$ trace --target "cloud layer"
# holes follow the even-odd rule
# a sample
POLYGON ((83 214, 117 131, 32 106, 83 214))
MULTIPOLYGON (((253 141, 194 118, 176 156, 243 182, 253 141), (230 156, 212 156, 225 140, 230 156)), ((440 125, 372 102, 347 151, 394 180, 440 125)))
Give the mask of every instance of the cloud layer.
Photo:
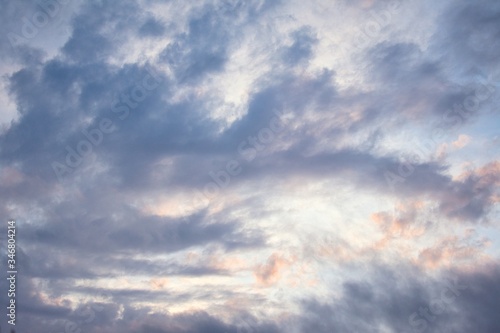
MULTIPOLYGON (((3 37, 0 41, 2 81, 0 88, 0 212, 4 220, 17 220, 18 293, 16 331, 114 333, 221 332, 499 332, 500 289, 498 204, 500 200, 499 97, 500 5, 495 1, 393 1, 373 0, 343 1, 207 0, 191 4, 180 1, 133 0, 120 2, 55 0, 14 2, 0 0, 3 37)), ((6 272, 1 278, 2 304, 8 306, 6 272)), ((0 324, 4 330, 11 328, 4 319, 0 324)))

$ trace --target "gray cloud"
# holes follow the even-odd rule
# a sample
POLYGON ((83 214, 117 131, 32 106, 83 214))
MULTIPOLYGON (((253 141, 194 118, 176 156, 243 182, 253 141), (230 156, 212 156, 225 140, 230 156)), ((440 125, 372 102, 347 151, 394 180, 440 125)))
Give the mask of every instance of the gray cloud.
MULTIPOLYGON (((167 13, 149 11, 166 2, 150 1, 128 1, 118 4, 107 1, 90 1, 71 8, 69 37, 63 44, 42 49, 27 41, 13 47, 5 34, 0 42, 0 51, 9 74, 4 77, 8 96, 15 105, 20 117, 0 130, 0 215, 18 219, 19 301, 19 331, 81 330, 92 333, 134 332, 288 332, 290 324, 300 331, 332 332, 410 331, 424 327, 428 332, 498 332, 499 267, 495 257, 487 265, 481 262, 471 270, 441 268, 436 272, 425 271, 403 258, 393 263, 363 262, 369 274, 343 277, 337 287, 321 286, 330 299, 302 295, 281 306, 299 309, 298 313, 277 317, 251 307, 269 307, 264 289, 255 290, 251 266, 281 249, 273 245, 284 237, 267 228, 267 218, 279 210, 264 193, 272 193, 276 184, 294 183, 304 197, 317 195, 306 186, 339 179, 379 200, 433 201, 445 228, 496 227, 499 175, 496 151, 478 156, 465 149, 450 158, 434 158, 437 149, 458 132, 467 131, 483 140, 475 125, 496 121, 497 60, 500 7, 492 0, 445 2, 429 29, 427 44, 395 29, 385 40, 362 50, 350 60, 356 68, 353 85, 344 68, 333 68, 317 59, 323 47, 319 25, 306 19, 308 11, 298 8, 287 24, 272 31, 273 36, 251 35, 290 9, 284 1, 208 1, 194 5, 170 1, 174 22, 166 21, 167 13), (218 192, 220 200, 177 216, 178 196, 189 195, 188 201, 214 179, 209 174, 224 169, 229 161, 237 161, 242 171, 218 192), (148 282, 146 276, 201 281, 193 290, 147 289, 143 286, 97 286, 95 281, 125 277, 148 282), (99 125, 107 118, 113 127, 63 178, 57 176, 52 166, 55 161, 67 167, 69 156, 99 125), (418 310, 441 298, 448 279, 457 279, 468 287, 440 314, 427 318, 418 310), (476 94, 480 74, 489 75, 491 95, 459 121, 447 112, 476 94), (143 202, 172 198, 172 217, 156 215, 144 208, 143 202), (186 305, 195 300, 208 305, 203 311, 195 307, 175 313, 159 310, 153 304, 186 305), (424 147, 403 143, 411 154, 388 142, 402 134, 415 133, 424 147), (159 52, 151 57, 142 49, 123 55, 131 45, 140 47, 157 42, 159 52), (263 133, 278 116, 284 129, 272 132, 273 138, 264 144, 263 133), (233 104, 240 100, 237 117, 213 109, 233 104), (230 69, 241 72, 233 87, 223 75, 230 69), (243 64, 238 62, 243 52, 259 55, 243 64), (459 172, 470 155, 473 160, 466 172, 459 172), (202 253, 197 260, 188 261, 186 256, 202 253), (251 197, 257 186, 263 195, 251 197), (439 125, 444 135, 433 132, 439 125), (142 88, 153 82, 154 88, 142 88), (212 257, 224 263, 214 264, 212 257)), ((14 3, 0 0, 2 30, 20 32, 23 16, 29 17, 40 8, 32 1, 14 3)), ((359 1, 347 3, 348 8, 385 8, 386 1, 359 1)), ((3 277, 0 286, 4 291, 8 284, 3 277)))

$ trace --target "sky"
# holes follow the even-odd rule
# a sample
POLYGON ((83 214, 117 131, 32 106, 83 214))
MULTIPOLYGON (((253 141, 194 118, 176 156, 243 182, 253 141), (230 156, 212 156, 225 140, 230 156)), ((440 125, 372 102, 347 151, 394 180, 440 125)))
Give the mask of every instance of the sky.
POLYGON ((2 331, 64 333, 280 333, 325 332, 436 333, 500 333, 500 93, 500 2, 496 0, 197 0, 89 0, 0 1, 0 139, 1 293, 2 331), (16 326, 8 322, 7 222, 16 220, 16 326))

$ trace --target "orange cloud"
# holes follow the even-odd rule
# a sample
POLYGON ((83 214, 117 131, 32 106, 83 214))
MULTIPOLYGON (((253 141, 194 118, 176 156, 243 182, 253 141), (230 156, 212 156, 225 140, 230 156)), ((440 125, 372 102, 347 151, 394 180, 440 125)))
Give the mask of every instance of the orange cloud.
POLYGON ((419 222, 419 216, 426 211, 426 204, 422 201, 417 200, 398 204, 394 212, 379 212, 371 214, 371 220, 377 224, 384 235, 383 239, 376 243, 375 248, 381 249, 387 245, 392 238, 412 239, 423 235, 426 231, 426 220, 423 224, 419 222))
POLYGON ((471 137, 466 135, 460 134, 462 135, 459 135, 458 139, 452 143, 455 148, 460 149, 466 146, 471 141, 471 137))
POLYGON ((149 282, 150 285, 152 289, 157 290, 163 289, 166 285, 168 283, 168 279, 164 278, 152 278, 149 282))
POLYGON ((459 262, 465 262, 467 261, 476 263, 483 262, 489 258, 482 252, 491 242, 485 238, 476 240, 471 243, 471 241, 475 234, 474 230, 466 230, 466 238, 460 238, 457 236, 451 236, 438 241, 435 246, 427 248, 421 251, 415 261, 416 264, 427 269, 437 269, 437 268, 450 266, 459 262))
POLYGON ((491 185, 500 186, 500 161, 496 161, 488 164, 482 167, 477 169, 475 173, 480 179, 479 186, 485 186, 491 185))
POLYGON ((291 262, 287 259, 277 254, 273 254, 268 259, 267 263, 257 266, 254 271, 254 274, 258 283, 264 286, 269 286, 277 282, 281 278, 283 269, 290 266, 291 262))
POLYGON ((494 161, 474 170, 468 170, 464 172, 457 177, 457 180, 464 181, 471 177, 476 177, 480 179, 479 184, 483 186, 492 185, 500 185, 500 161, 494 161))

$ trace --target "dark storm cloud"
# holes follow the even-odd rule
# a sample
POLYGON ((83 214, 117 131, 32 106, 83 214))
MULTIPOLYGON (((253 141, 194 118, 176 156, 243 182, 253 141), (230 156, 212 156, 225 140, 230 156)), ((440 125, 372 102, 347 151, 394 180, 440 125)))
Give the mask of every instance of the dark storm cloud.
MULTIPOLYGON (((106 138, 105 142, 98 148, 104 150, 100 158, 111 165, 110 174, 120 179, 124 187, 134 188, 158 188, 162 186, 203 186, 213 163, 224 162, 233 158, 238 158, 238 144, 263 128, 268 127, 271 120, 278 115, 274 111, 290 108, 301 114, 301 108, 314 104, 324 106, 329 104, 329 100, 336 93, 330 82, 331 73, 326 72, 306 82, 295 78, 287 78, 256 93, 252 98, 247 114, 220 135, 217 130, 222 126, 217 122, 206 118, 204 114, 208 111, 204 103, 208 100, 194 98, 189 101, 173 104, 164 101, 169 95, 169 82, 163 83, 167 91, 162 88, 131 111, 128 119, 116 122, 117 130, 106 138), (157 164, 161 158, 173 157, 173 174, 166 179, 152 178, 161 170, 157 164), (301 96, 307 96, 306 100, 301 100, 301 96)), ((116 80, 123 80, 127 77, 124 72, 123 76, 116 76, 116 80)), ((81 136, 76 135, 73 147, 81 136)), ((89 101, 98 101, 103 99, 98 97, 89 101)), ((96 91, 102 91, 97 86, 96 91)))
POLYGON ((485 268, 473 273, 457 272, 448 272, 437 278, 425 278, 422 272, 406 268, 397 272, 391 269, 375 266, 370 278, 344 283, 342 296, 330 302, 322 303, 314 300, 304 302, 304 314, 295 321, 301 331, 330 332, 364 332, 376 330, 385 327, 398 332, 442 332, 446 333, 457 332, 463 333, 473 331, 492 333, 497 331, 500 326, 500 321, 495 314, 499 311, 499 303, 493 300, 499 296, 500 291, 495 280, 500 277, 498 266, 485 268))
MULTIPOLYGON (((183 155, 216 153, 220 148, 215 144, 216 130, 219 126, 216 122, 206 118, 203 113, 207 110, 201 101, 183 102, 179 104, 169 104, 164 102, 158 97, 154 97, 149 101, 141 104, 134 110, 130 120, 119 123, 119 129, 109 140, 109 144, 103 146, 107 153, 104 158, 109 160, 113 166, 112 173, 123 178, 125 187, 133 185, 140 186, 151 185, 148 181, 152 177, 154 164, 163 158, 168 157, 180 156, 178 163, 182 163, 183 155)), ((191 167, 203 169, 203 164, 208 162, 203 159, 196 159, 196 163, 192 164, 191 167)), ((175 179, 181 182, 187 178, 182 177, 175 179)), ((189 172, 189 167, 183 171, 189 172)))
POLYGON ((160 60, 170 66, 174 72, 178 83, 192 84, 209 74, 222 71, 229 58, 231 51, 238 45, 240 36, 238 35, 245 25, 255 20, 259 16, 275 7, 281 1, 255 1, 226 1, 214 4, 207 4, 199 8, 194 9, 188 22, 187 31, 176 36, 174 40, 166 46, 160 56, 160 60))
POLYGON ((63 47, 62 50, 69 60, 82 64, 94 62, 104 61, 118 45, 118 43, 126 41, 127 32, 138 24, 136 18, 138 12, 142 12, 135 1, 127 1, 118 6, 114 3, 107 1, 103 2, 96 2, 86 3, 80 14, 75 17, 72 22, 72 35, 63 47), (97 11, 100 15, 96 15, 97 11))
POLYGON ((488 215, 487 214, 495 205, 495 199, 500 181, 500 164, 497 162, 493 162, 469 173, 463 180, 449 184, 448 187, 449 195, 445 196, 440 204, 441 210, 446 213, 449 217, 456 218, 473 223, 485 222, 495 222, 484 218, 488 215))
POLYGON ((366 97, 371 105, 376 105, 383 101, 383 112, 380 116, 388 119, 392 118, 396 124, 401 125, 425 117, 429 125, 436 124, 445 129, 456 129, 461 125, 471 120, 473 114, 478 112, 487 113, 486 105, 491 104, 495 91, 485 72, 476 71, 465 78, 467 84, 455 82, 455 78, 449 76, 446 66, 446 60, 442 59, 438 61, 429 59, 429 54, 423 52, 416 44, 402 43, 394 44, 385 42, 376 45, 368 53, 368 58, 371 65, 371 81, 382 85, 374 94, 366 97), (450 112, 452 110, 456 110, 455 105, 463 105, 467 99, 476 94, 483 96, 474 111, 465 110, 450 112), (487 95, 482 91, 486 90, 487 95))
POLYGON ((38 27, 34 24, 39 15, 46 15, 45 12, 38 2, 34 1, 22 1, 14 2, 7 0, 2 0, 0 3, 2 10, 0 14, 0 31, 3 31, 0 35, 0 56, 10 64, 17 63, 24 65, 30 65, 39 63, 44 55, 44 52, 33 45, 36 40, 41 37, 43 31, 54 25, 56 20, 63 16, 68 15, 61 10, 63 6, 59 6, 59 11, 45 21, 46 22, 42 27, 38 27))
MULTIPOLYGON (((100 330, 121 327, 123 332, 135 332, 131 327, 141 326, 145 332, 205 332, 211 329, 215 332, 237 332, 245 329, 254 332, 287 332, 291 326, 303 331, 330 332, 356 332, 373 330, 382 327, 401 332, 464 332, 476 331, 490 333, 498 332, 500 321, 496 315, 500 309, 497 302, 500 292, 496 282, 500 277, 498 267, 483 267, 474 272, 467 272, 450 271, 433 278, 427 277, 424 272, 408 267, 402 267, 398 270, 374 264, 366 277, 344 282, 341 297, 329 301, 303 300, 301 313, 287 320, 266 323, 251 316, 243 314, 232 324, 225 323, 203 312, 168 316, 147 314, 148 308, 133 309, 125 304, 121 319, 116 319, 119 308, 117 304, 132 298, 153 300, 161 297, 161 293, 129 290, 112 292, 106 291, 100 292, 111 297, 117 303, 89 303, 73 313, 62 307, 40 309, 30 308, 29 313, 49 319, 66 319, 82 324, 86 306, 94 309, 93 321, 88 326, 88 332, 96 332, 100 330), (52 311, 50 317, 46 311, 52 311)), ((57 322, 52 321, 51 325, 56 326, 57 322)), ((97 291, 87 291, 89 295, 97 291)), ((22 322, 20 326, 27 327, 22 322)))
POLYGON ((121 329, 122 332, 147 333, 199 333, 203 332, 218 333, 237 333, 250 330, 257 333, 278 333, 280 331, 276 325, 272 323, 260 322, 256 321, 254 325, 250 326, 241 326, 238 324, 228 324, 213 316, 205 312, 199 312, 174 315, 161 315, 149 316, 145 314, 145 311, 139 311, 127 308, 124 313, 124 319, 116 321, 116 325, 109 322, 101 326, 105 328, 121 329), (136 329, 130 328, 133 323, 136 329), (133 320, 128 319, 133 317, 133 320))
MULTIPOLYGON (((71 313, 71 309, 66 306, 60 306, 52 304, 47 304, 47 299, 40 292, 37 283, 26 275, 18 275, 16 279, 16 296, 18 315, 25 321, 26 327, 36 327, 36 322, 41 318, 50 320, 59 318, 63 318, 67 316, 71 313)), ((7 277, 10 276, 3 273, 1 275, 0 287, 4 290, 9 290, 7 277)), ((2 301, 2 306, 7 307, 7 300, 5 297, 2 301)), ((8 260, 7 259, 2 257, 2 259, 8 260)))
POLYGON ((195 17, 190 20, 187 33, 177 37, 174 42, 169 44, 162 53, 161 60, 169 64, 173 68, 176 77, 180 82, 193 80, 205 74, 216 71, 222 70, 225 63, 227 62, 230 33, 223 17, 220 17, 213 7, 208 7, 195 17))
POLYGON ((436 30, 434 37, 434 43, 433 47, 443 55, 446 60, 459 66, 453 69, 463 75, 467 75, 475 68, 479 68, 485 71, 489 72, 493 70, 498 71, 498 63, 497 59, 500 52, 500 42, 498 36, 500 32, 500 5, 497 1, 491 0, 481 0, 473 3, 466 1, 457 1, 450 3, 439 19, 440 28, 436 30))
MULTIPOLYGON (((41 71, 37 68, 28 68, 15 73, 10 80, 11 95, 17 100, 21 117, 0 139, 2 143, 1 153, 4 159, 21 162, 24 171, 31 175, 34 171, 49 181, 55 175, 50 164, 54 161, 63 161, 68 152, 64 147, 68 145, 74 149, 79 141, 86 138, 82 130, 92 131, 103 118, 110 119, 121 128, 125 122, 118 119, 119 113, 113 112, 115 107, 119 107, 119 94, 129 94, 134 87, 150 74, 145 67, 135 65, 119 69, 100 63, 77 66, 55 60, 47 63, 41 71), (94 116, 95 123, 86 126, 81 122, 90 116, 94 116)), ((158 97, 151 93, 134 112, 139 113, 158 102, 158 97)))
POLYGON ((47 202, 47 213, 50 219, 47 223, 19 228, 23 241, 20 245, 26 250, 20 260, 24 274, 36 278, 47 278, 53 281, 78 278, 83 279, 92 279, 106 277, 118 277, 124 274, 151 274, 189 276, 216 275, 228 273, 203 263, 189 265, 170 260, 149 260, 121 259, 122 255, 130 255, 137 252, 155 254, 170 254, 187 249, 207 245, 220 245, 228 251, 239 249, 260 247, 264 245, 263 237, 258 233, 240 232, 241 225, 238 221, 209 222, 207 217, 202 213, 178 219, 163 218, 144 215, 125 206, 117 206, 110 201, 110 197, 104 196, 95 200, 90 197, 81 201, 76 205, 65 202, 60 205, 47 202), (102 253, 106 253, 107 260, 103 260, 102 253), (86 207, 93 209, 90 215, 86 207), (94 203, 102 200, 101 205, 94 203), (117 218, 111 215, 118 214, 117 218))
MULTIPOLYGON (((73 287, 73 291, 81 292, 92 298, 102 300, 84 302, 80 303, 76 309, 71 309, 68 303, 60 305, 50 305, 44 304, 36 293, 35 287, 20 283, 27 291, 17 298, 23 306, 19 308, 19 316, 23 319, 18 321, 16 329, 28 331, 35 329, 39 331, 60 331, 80 329, 90 333, 106 331, 113 332, 117 331, 134 333, 139 332, 218 332, 222 333, 231 332, 238 333, 244 330, 251 330, 264 333, 275 333, 282 332, 278 327, 277 323, 256 318, 249 314, 241 313, 239 318, 229 323, 205 312, 186 312, 174 315, 151 313, 151 308, 147 306, 135 307, 127 305, 133 300, 151 302, 163 302, 168 298, 169 302, 175 303, 192 299, 193 294, 174 294, 163 291, 138 290, 130 289, 122 290, 118 289, 110 290, 73 287), (30 290, 36 294, 29 295, 30 290)), ((68 290, 60 284, 51 297, 57 297, 64 294, 68 290)), ((209 291, 204 294, 196 295, 196 298, 209 300, 214 297, 209 291)))
MULTIPOLYGON (((321 111, 325 111, 330 107, 334 106, 336 101, 334 99, 337 94, 335 84, 333 80, 335 73, 326 69, 310 77, 304 78, 286 72, 277 74, 273 79, 272 84, 263 87, 252 95, 249 104, 247 112, 244 117, 234 123, 227 130, 222 139, 236 143, 246 138, 250 135, 255 134, 261 129, 269 126, 272 118, 282 114, 288 114, 300 117, 310 109, 316 107, 321 111)), ((326 117, 335 117, 335 114, 322 114, 326 117)), ((292 137, 297 133, 288 132, 289 136, 292 137)), ((307 139, 300 136, 298 140, 307 139)), ((306 123, 302 126, 307 126, 311 124, 306 123)))
POLYGON ((104 251, 110 255, 117 253, 135 253, 139 250, 154 253, 171 253, 194 246, 205 245, 211 243, 218 243, 229 248, 259 246, 263 241, 259 238, 249 238, 238 231, 238 223, 233 221, 213 223, 207 223, 206 218, 201 212, 186 219, 171 219, 152 216, 146 216, 129 209, 127 217, 116 220, 109 216, 96 221, 89 220, 84 216, 79 216, 69 212, 38 227, 30 228, 23 231, 23 236, 32 247, 42 243, 46 246, 66 249, 75 255, 79 252, 86 254, 98 253, 104 251), (136 227, 143 224, 144 228, 136 227))

